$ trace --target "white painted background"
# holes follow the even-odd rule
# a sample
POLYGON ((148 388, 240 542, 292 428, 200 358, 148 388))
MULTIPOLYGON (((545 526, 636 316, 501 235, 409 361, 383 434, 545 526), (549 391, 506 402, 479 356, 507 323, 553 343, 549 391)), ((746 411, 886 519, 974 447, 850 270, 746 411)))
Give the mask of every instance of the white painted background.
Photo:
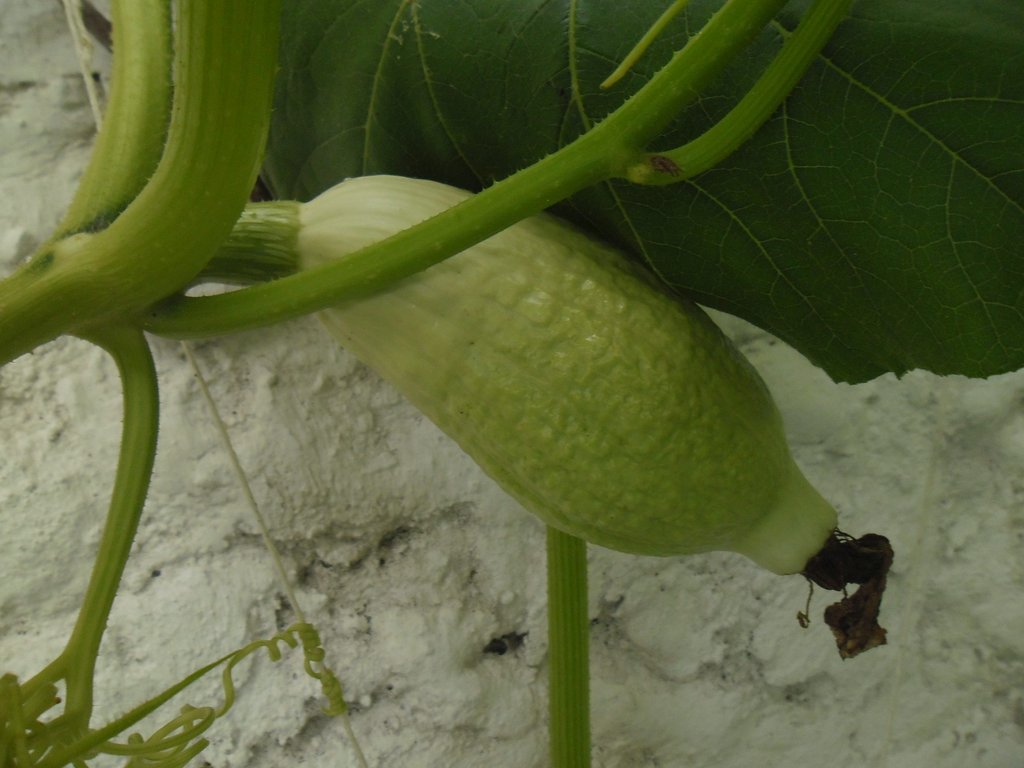
MULTIPOLYGON (((1024 765, 1024 626, 1021 544, 1024 533, 1024 374, 977 382, 919 374, 852 387, 833 384, 785 346, 737 321, 727 323, 780 400, 798 462, 841 511, 843 528, 857 535, 873 530, 891 536, 897 556, 882 616, 892 644, 851 661, 841 662, 820 616, 829 596, 817 595, 809 631, 796 625, 807 591, 800 577, 777 578, 728 553, 678 559, 639 558, 591 549, 594 765, 609 768, 845 765, 881 768, 1018 768, 1024 765)), ((353 706, 353 725, 373 766, 539 768, 546 763, 543 530, 399 396, 332 343, 313 319, 194 346, 311 620, 317 623, 353 706), (482 653, 492 637, 526 632, 523 646, 502 656, 482 653)), ((178 344, 155 339, 162 388, 163 426, 152 493, 103 648, 97 697, 99 723, 248 640, 270 634, 291 616, 178 344)), ((0 670, 27 677, 60 651, 90 567, 112 478, 120 419, 116 375, 102 354, 80 342, 60 340, 0 370, 0 670)), ((0 274, 10 271, 51 229, 69 199, 89 149, 93 128, 57 2, 0 0, 0 274)), ((241 670, 237 708, 211 730, 205 760, 216 767, 355 766, 338 724, 320 716, 317 688, 300 673, 297 654, 275 665, 262 661, 241 670)), ((197 704, 217 701, 215 690, 204 686, 189 698, 197 704)))

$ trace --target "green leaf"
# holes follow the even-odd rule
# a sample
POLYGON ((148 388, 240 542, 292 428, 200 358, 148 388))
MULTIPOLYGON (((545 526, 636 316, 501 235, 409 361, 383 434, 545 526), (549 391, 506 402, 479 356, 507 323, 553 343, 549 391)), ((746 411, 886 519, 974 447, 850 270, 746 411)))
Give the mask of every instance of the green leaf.
MULTIPOLYGON (((915 368, 981 377, 1024 367, 1024 117, 1024 4, 999 0, 861 0, 777 115, 723 165, 679 185, 654 188, 613 181, 585 191, 556 210, 629 250, 675 290, 753 322, 789 342, 838 380, 858 381, 915 368)), ((305 200, 347 176, 386 172, 426 177, 477 190, 562 146, 619 105, 701 26, 719 3, 694 0, 626 78, 607 92, 597 87, 663 9, 660 3, 626 4, 604 0, 293 0, 285 17, 281 73, 266 169, 277 194, 305 200)), ((777 20, 651 150, 679 145, 713 124, 743 95, 797 23, 807 2, 790 3, 777 20)))

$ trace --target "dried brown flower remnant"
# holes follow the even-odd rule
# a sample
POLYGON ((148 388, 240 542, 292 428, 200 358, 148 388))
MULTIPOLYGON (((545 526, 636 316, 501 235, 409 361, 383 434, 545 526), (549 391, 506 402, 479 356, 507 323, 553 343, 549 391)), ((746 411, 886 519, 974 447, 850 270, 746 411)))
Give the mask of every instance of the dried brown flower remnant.
POLYGON ((826 609, 824 617, 835 637, 840 656, 846 659, 886 643, 886 630, 878 624, 878 616, 889 570, 893 561, 893 550, 887 538, 878 534, 868 534, 858 539, 836 530, 821 550, 807 562, 803 575, 814 583, 826 589, 844 591, 844 598, 826 609), (852 596, 845 593, 847 584, 859 584, 858 588, 852 596))

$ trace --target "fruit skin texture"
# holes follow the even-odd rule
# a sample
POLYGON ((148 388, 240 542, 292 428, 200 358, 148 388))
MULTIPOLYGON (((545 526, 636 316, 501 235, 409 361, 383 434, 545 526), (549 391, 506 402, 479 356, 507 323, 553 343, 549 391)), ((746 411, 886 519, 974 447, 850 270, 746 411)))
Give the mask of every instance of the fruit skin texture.
MULTIPOLYGON (((667 295, 618 252, 547 214, 527 219, 476 246, 366 299, 348 303, 321 314, 325 326, 344 346, 389 381, 450 436, 508 492, 549 525, 607 548, 645 555, 676 555, 718 550, 739 551, 777 573, 799 572, 836 526, 835 512, 805 480, 789 454, 779 413, 758 374, 698 306, 667 295)), ((302 207, 298 249, 303 268, 335 259, 459 203, 471 193, 428 181, 378 175, 347 180, 302 207)))

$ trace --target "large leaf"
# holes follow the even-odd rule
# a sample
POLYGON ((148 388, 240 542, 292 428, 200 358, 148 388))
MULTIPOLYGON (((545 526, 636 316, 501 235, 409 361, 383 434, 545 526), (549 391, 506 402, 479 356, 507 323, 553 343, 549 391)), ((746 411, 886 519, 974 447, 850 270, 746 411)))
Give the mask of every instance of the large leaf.
MULTIPOLYGON (((673 187, 646 188, 615 181, 584 191, 558 210, 625 247, 675 289, 705 304, 739 315, 787 340, 837 379, 855 381, 915 368, 980 377, 1024 367, 1024 8, 1024 3, 1002 0, 861 0, 777 115, 720 167, 673 187)), ((305 199, 347 176, 384 172, 427 177, 477 189, 552 152, 616 107, 699 28, 719 3, 695 0, 626 80, 607 92, 597 86, 661 11, 664 4, 579 0, 291 0, 285 21, 283 58, 266 171, 280 196, 305 199)), ((747 89, 798 22, 806 2, 793 3, 657 144, 669 147, 690 139, 723 115, 747 89)))

